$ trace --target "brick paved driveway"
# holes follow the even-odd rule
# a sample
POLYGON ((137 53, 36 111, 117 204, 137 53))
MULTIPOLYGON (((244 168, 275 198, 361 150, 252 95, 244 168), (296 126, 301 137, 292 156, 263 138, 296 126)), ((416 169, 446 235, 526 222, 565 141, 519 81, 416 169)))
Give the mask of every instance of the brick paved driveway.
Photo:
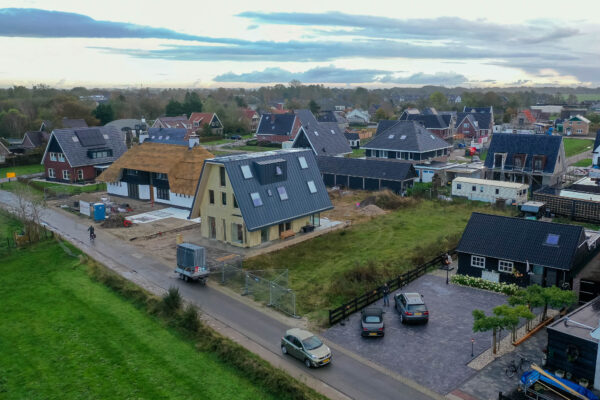
MULTIPOLYGON (((445 284, 445 277, 425 275, 402 289, 407 292, 418 292, 422 294, 430 312, 430 322, 425 325, 402 325, 394 308, 393 296, 384 316, 386 327, 385 338, 361 338, 360 333, 360 313, 354 313, 344 325, 338 324, 328 329, 322 336, 350 350, 403 376, 410 378, 427 387, 441 394, 445 394, 458 387, 477 372, 466 365, 471 359, 471 338, 475 338, 475 357, 491 346, 491 333, 472 333, 472 309, 482 309, 488 313, 496 306, 506 302, 506 296, 477 289, 445 284)), ((382 306, 382 300, 375 305, 382 306)))

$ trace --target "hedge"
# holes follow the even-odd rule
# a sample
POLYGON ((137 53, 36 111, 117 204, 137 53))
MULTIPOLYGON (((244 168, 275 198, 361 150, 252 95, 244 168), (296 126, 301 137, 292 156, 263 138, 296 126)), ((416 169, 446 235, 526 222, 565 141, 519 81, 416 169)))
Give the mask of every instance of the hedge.
POLYGON ((480 278, 457 274, 451 278, 451 282, 458 285, 472 287, 491 291, 505 294, 506 295, 514 295, 520 288, 518 285, 514 284, 499 283, 493 282, 480 278))

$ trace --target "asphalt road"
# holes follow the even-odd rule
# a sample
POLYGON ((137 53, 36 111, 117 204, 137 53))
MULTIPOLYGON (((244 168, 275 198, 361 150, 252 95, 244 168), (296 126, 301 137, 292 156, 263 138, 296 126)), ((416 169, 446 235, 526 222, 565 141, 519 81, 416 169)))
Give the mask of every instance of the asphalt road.
MULTIPOLYGON (((141 275, 146 280, 157 286, 167 289, 173 286, 178 287, 183 297, 201 308, 203 312, 229 326, 259 345, 280 357, 280 340, 283 333, 291 327, 272 317, 218 290, 208 287, 186 283, 174 277, 172 266, 166 265, 135 247, 123 242, 104 232, 100 229, 96 230, 97 238, 93 244, 89 244, 86 221, 67 216, 58 211, 47 209, 42 213, 42 222, 68 239, 85 252, 100 261, 105 257, 134 274, 141 275)), ((414 384, 407 384, 405 380, 392 374, 385 374, 355 358, 334 349, 332 364, 324 368, 307 370, 306 372, 349 397, 356 399, 396 399, 419 400, 432 398, 425 389, 418 390, 414 388, 414 384)), ((15 197, 11 193, 0 190, 0 202, 10 206, 15 203, 15 197)), ((284 362, 296 364, 300 362, 286 357, 284 362)))

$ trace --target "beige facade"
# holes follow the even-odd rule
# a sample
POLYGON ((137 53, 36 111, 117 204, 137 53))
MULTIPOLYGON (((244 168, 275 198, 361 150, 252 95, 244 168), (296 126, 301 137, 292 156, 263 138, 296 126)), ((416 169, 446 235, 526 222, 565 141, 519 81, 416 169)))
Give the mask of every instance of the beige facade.
POLYGON ((240 209, 237 204, 231 183, 223 165, 208 161, 205 164, 195 203, 190 214, 192 218, 201 216, 201 233, 203 237, 214 239, 233 245, 241 247, 253 247, 272 240, 279 239, 281 232, 291 230, 297 234, 305 225, 319 225, 320 215, 316 214, 299 218, 280 224, 273 225, 261 230, 251 232, 247 230, 240 209))
POLYGON ((452 196, 465 197, 472 200, 494 203, 499 199, 507 200, 509 203, 524 204, 527 200, 528 190, 529 186, 525 184, 510 182, 489 180, 463 177, 456 177, 452 183, 452 196))
POLYGON ((590 125, 589 121, 581 117, 577 116, 563 122, 563 133, 567 135, 588 135, 589 131, 589 125, 590 125))

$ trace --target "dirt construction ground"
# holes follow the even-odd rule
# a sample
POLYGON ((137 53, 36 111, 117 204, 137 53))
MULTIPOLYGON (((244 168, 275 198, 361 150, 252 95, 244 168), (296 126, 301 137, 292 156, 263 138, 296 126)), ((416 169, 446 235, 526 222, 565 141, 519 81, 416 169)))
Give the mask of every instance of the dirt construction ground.
POLYGON ((350 221, 353 223, 363 222, 380 215, 388 212, 374 205, 370 205, 362 207, 356 205, 359 204, 367 198, 373 195, 373 192, 346 190, 330 189, 328 190, 334 209, 333 209, 322 214, 322 216, 331 220, 344 221, 350 221))

